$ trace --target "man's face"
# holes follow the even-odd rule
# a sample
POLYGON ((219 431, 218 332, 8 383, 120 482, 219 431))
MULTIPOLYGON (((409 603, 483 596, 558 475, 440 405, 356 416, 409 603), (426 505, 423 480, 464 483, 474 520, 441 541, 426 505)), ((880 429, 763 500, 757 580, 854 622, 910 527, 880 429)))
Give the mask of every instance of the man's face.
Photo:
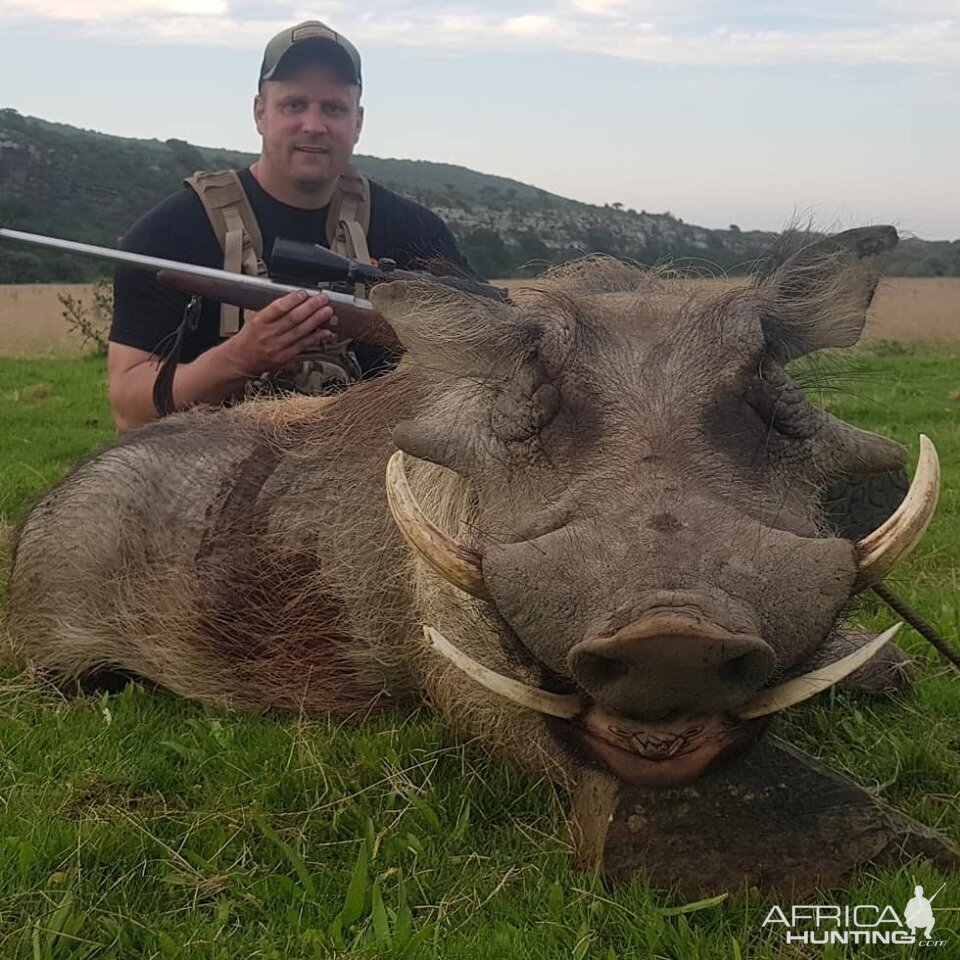
POLYGON ((363 110, 359 103, 359 86, 343 82, 334 70, 324 64, 307 64, 286 79, 266 81, 255 101, 255 122, 263 141, 262 158, 269 166, 272 175, 302 192, 320 192, 339 176, 349 163, 362 128, 363 110))

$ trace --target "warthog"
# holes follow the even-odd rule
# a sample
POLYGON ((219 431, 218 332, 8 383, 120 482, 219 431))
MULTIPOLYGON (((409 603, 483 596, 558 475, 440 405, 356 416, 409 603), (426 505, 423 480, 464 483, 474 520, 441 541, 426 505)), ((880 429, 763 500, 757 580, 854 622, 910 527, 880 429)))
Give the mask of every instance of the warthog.
POLYGON ((663 276, 599 258, 556 270, 509 304, 476 298, 435 284, 398 282, 375 287, 372 298, 406 348, 401 370, 332 398, 297 398, 186 412, 124 437, 78 467, 37 505, 19 534, 10 583, 8 626, 22 660, 66 679, 108 667, 148 678, 186 697, 256 709, 354 714, 424 699, 490 747, 569 783, 588 765, 607 768, 629 783, 664 786, 689 780, 761 735, 773 711, 834 681, 890 638, 885 634, 818 682, 795 679, 852 637, 837 621, 851 594, 880 579, 920 539, 936 500, 936 457, 927 440, 914 488, 894 518, 860 543, 834 536, 826 526, 820 493, 835 476, 902 469, 907 453, 898 443, 857 429, 814 407, 784 368, 788 361, 821 349, 855 344, 877 282, 879 257, 897 242, 893 228, 875 226, 807 245, 755 283, 727 293, 693 292, 663 276))

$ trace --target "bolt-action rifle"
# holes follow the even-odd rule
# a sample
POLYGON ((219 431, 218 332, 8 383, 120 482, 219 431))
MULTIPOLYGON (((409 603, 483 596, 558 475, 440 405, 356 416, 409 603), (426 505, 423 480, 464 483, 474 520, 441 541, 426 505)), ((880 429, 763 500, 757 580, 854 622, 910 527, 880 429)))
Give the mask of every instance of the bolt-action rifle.
POLYGON ((326 292, 334 309, 336 319, 330 323, 339 336, 396 350, 401 347, 394 332, 365 296, 367 288, 379 283, 402 279, 438 282, 486 298, 505 300, 505 291, 492 285, 462 277, 438 277, 431 274, 397 269, 393 261, 382 259, 375 265, 340 256, 319 245, 276 238, 270 260, 271 277, 263 277, 232 273, 219 269, 199 266, 0 227, 0 238, 98 258, 153 272, 161 283, 177 290, 255 311, 291 292, 303 290, 312 295, 326 292))

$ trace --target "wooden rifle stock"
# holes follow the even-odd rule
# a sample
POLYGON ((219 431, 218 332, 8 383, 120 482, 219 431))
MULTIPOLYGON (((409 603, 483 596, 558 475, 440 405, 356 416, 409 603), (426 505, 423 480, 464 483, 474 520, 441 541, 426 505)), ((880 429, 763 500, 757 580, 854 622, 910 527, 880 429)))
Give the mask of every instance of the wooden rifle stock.
MULTIPOLYGON (((255 287, 238 284, 227 275, 220 277, 202 276, 164 268, 157 273, 158 280, 165 285, 183 292, 200 295, 216 301, 237 306, 245 310, 259 310, 288 293, 302 288, 284 284, 265 284, 255 287)), ((367 307, 362 308, 347 302, 347 298, 342 295, 330 301, 336 315, 330 326, 341 338, 351 339, 397 351, 402 350, 402 346, 394 331, 380 314, 367 307)), ((316 295, 326 291, 304 286, 304 291, 309 295, 316 295)))

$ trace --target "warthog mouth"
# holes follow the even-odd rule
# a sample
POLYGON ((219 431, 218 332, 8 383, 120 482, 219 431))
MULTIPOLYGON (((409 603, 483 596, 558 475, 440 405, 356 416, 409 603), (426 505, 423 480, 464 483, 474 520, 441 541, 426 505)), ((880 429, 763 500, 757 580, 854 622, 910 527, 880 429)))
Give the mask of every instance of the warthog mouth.
POLYGON ((746 721, 718 714, 661 721, 641 722, 610 714, 594 706, 578 721, 563 724, 555 733, 561 742, 598 760, 621 780, 635 786, 662 788, 677 786, 696 780, 708 770, 734 757, 762 737, 770 723, 767 717, 746 721))
POLYGON ((638 720, 611 713, 582 693, 558 694, 534 687, 494 671, 471 659, 432 627, 424 627, 424 637, 438 653, 484 688, 518 705, 547 716, 553 733, 564 747, 574 754, 588 754, 624 781, 635 786, 665 788, 692 782, 716 765, 730 759, 758 740, 766 731, 772 715, 828 689, 870 660, 899 630, 902 624, 897 624, 847 656, 824 667, 758 692, 735 712, 673 717, 656 720, 638 720))

